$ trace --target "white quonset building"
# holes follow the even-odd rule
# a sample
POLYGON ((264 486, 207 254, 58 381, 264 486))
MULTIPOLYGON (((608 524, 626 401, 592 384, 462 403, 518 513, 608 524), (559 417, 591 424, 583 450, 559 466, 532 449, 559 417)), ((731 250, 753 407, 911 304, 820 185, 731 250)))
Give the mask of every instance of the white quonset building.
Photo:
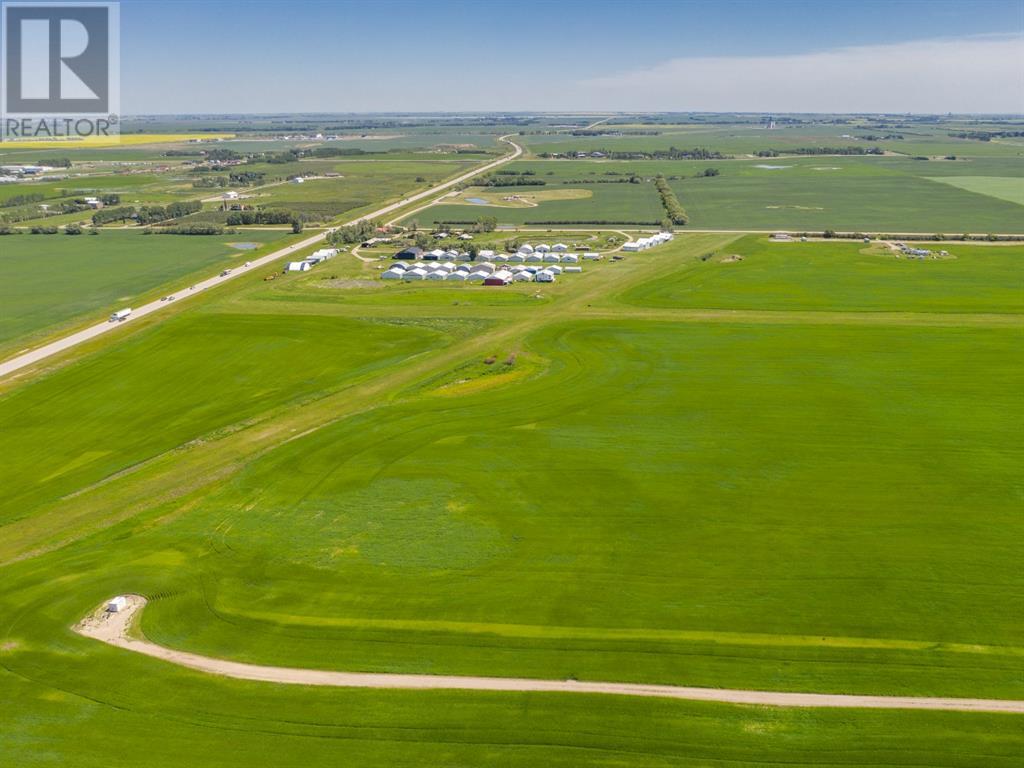
POLYGON ((126 596, 121 595, 113 598, 106 604, 106 611, 112 613, 117 613, 123 611, 128 605, 128 601, 126 596))
POLYGON ((287 272, 303 272, 311 269, 311 264, 307 261, 288 262, 286 269, 287 272))
POLYGON ((528 255, 534 253, 534 248, 529 244, 523 244, 519 246, 518 251, 520 253, 528 255))
POLYGON ((381 279, 386 280, 399 280, 404 279, 405 270, 398 270, 391 268, 381 274, 381 279))

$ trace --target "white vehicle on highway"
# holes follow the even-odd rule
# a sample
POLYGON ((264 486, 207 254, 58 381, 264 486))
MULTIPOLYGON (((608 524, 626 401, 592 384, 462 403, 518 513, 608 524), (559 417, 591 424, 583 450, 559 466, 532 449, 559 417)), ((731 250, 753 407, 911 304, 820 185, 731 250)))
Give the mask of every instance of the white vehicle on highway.
POLYGON ((112 313, 109 319, 110 322, 121 322, 125 320, 130 316, 132 312, 132 308, 125 308, 112 313))

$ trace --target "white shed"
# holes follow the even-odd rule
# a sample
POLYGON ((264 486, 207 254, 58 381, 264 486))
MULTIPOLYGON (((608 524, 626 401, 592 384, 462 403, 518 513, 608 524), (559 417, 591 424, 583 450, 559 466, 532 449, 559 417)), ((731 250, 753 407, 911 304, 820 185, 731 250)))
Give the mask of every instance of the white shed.
POLYGON ((485 249, 484 250, 480 250, 478 256, 483 259, 489 259, 495 257, 495 250, 485 249))
POLYGON ((381 279, 386 280, 403 279, 405 274, 405 270, 397 270, 393 268, 386 271, 381 274, 381 279))
POLYGON ((508 263, 522 263, 526 261, 526 256, 521 253, 516 253, 508 256, 508 263))
POLYGON ((563 270, 567 273, 581 273, 584 269, 580 266, 568 266, 563 270))
POLYGON ((628 242, 622 245, 621 250, 627 252, 636 252, 640 251, 642 246, 637 242, 628 242))
POLYGON ((543 260, 545 262, 553 263, 557 263, 561 260, 559 254, 551 252, 544 255, 543 260))
POLYGON ((563 243, 557 243, 551 246, 551 250, 555 252, 565 252, 568 250, 568 246, 563 243))
POLYGON ((601 259, 602 257, 600 253, 592 252, 587 252, 583 254, 583 259, 592 261, 596 261, 601 259))
POLYGON ((455 271, 447 274, 445 279, 449 281, 466 281, 468 273, 463 271, 455 271))
POLYGON ((578 263, 579 259, 578 255, 574 253, 569 253, 561 255, 561 263, 578 263))
POLYGON ((529 244, 523 244, 519 246, 518 251, 520 253, 528 255, 534 253, 534 248, 529 244))
POLYGON ((544 259, 543 255, 538 253, 532 253, 527 256, 525 261, 535 263, 538 262, 542 262, 544 259))
POLYGON ((117 613, 123 611, 128 605, 128 601, 126 596, 121 595, 115 597, 108 602, 106 606, 106 611, 112 613, 117 613))
POLYGON ((423 280, 426 276, 428 274, 426 269, 419 267, 409 270, 404 273, 404 279, 409 280, 423 280))
POLYGON ((491 275, 486 272, 478 271, 474 271, 469 274, 466 278, 467 282, 482 282, 491 275))
POLYGON ((555 274, 547 270, 542 270, 535 275, 535 282, 555 282, 555 274))
POLYGON ((551 247, 545 244, 540 244, 535 247, 535 252, 542 253, 547 253, 551 251, 551 247))
POLYGON ((310 263, 306 261, 299 261, 295 262, 290 262, 287 264, 286 271, 291 272, 301 272, 308 271, 311 267, 310 263))
POLYGON ((534 280, 534 275, 529 272, 524 270, 515 273, 512 278, 514 282, 530 282, 534 280))

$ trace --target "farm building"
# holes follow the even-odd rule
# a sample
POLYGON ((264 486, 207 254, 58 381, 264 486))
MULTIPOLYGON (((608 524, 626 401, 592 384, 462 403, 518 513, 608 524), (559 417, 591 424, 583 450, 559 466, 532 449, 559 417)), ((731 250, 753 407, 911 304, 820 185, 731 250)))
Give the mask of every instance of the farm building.
POLYGON ((427 270, 420 267, 417 267, 404 272, 404 279, 411 280, 423 280, 427 274, 427 270))
POLYGON ((526 261, 534 263, 542 262, 544 259, 543 255, 539 253, 532 253, 526 256, 526 261))
POLYGON ((307 261, 298 261, 294 262, 289 262, 286 267, 286 272, 301 272, 308 271, 312 265, 307 261))
POLYGON ((540 244, 535 247, 535 252, 540 253, 547 253, 551 251, 551 247, 545 244, 540 244))
POLYGON ((543 261, 547 263, 557 263, 561 260, 559 254, 555 253, 546 253, 543 258, 543 261))
POLYGON ((474 271, 481 271, 489 273, 487 274, 493 273, 496 269, 495 265, 489 262, 484 262, 479 264, 475 267, 474 271))
POLYGON ((381 280, 398 280, 403 279, 405 274, 405 270, 398 270, 393 268, 387 270, 381 274, 381 280))
POLYGON ((529 244, 523 244, 519 246, 518 251, 520 253, 528 255, 534 253, 534 248, 529 244))
POLYGON ((318 257, 322 260, 326 260, 335 257, 339 251, 335 248, 323 248, 316 251, 312 254, 312 257, 318 257))
POLYGON ((393 259, 410 260, 416 260, 422 258, 423 253, 423 249, 418 246, 413 246, 396 253, 393 257, 393 259))
POLYGON ((782 232, 777 232, 771 235, 771 239, 777 241, 788 241, 792 239, 788 233, 782 232))
POLYGON ((108 602, 106 607, 106 611, 112 613, 117 613, 127 608, 128 602, 126 597, 124 595, 115 597, 108 602))
POLYGON ((527 271, 523 270, 514 274, 512 278, 514 282, 530 282, 534 280, 534 275, 527 271))
POLYGON ((449 272, 442 270, 434 270, 426 274, 424 278, 426 280, 445 280, 449 272))
POLYGON ((579 256, 574 253, 567 253, 562 255, 560 261, 563 263, 579 263, 579 256))
POLYGON ((478 257, 485 260, 495 257, 495 251, 489 249, 479 250, 478 257))
POLYGON ((467 241, 473 239, 473 235, 466 233, 462 233, 457 237, 461 240, 467 241))
POLYGON ((506 285, 510 283, 513 277, 512 273, 506 270, 500 270, 495 272, 484 280, 484 285, 492 286, 495 285, 506 285))
POLYGON ((498 254, 491 256, 492 260, 496 263, 505 263, 509 261, 509 257, 503 254, 498 254))
POLYGON ((465 281, 469 273, 461 271, 455 271, 447 275, 446 279, 452 281, 465 281))
POLYGON ((637 252, 641 250, 641 246, 639 242, 630 241, 622 245, 621 250, 627 252, 637 252))
POLYGON ((551 251, 562 253, 568 251, 568 246, 563 243, 557 243, 551 246, 551 251))
POLYGON ((476 271, 472 271, 466 278, 466 282, 478 282, 482 283, 491 275, 486 272, 476 271))
POLYGON ((563 271, 562 267, 557 265, 553 264, 546 267, 544 271, 550 272, 555 275, 560 275, 563 271))
POLYGON ((520 253, 516 253, 508 256, 508 262, 513 263, 521 263, 525 262, 526 258, 524 254, 520 253))
POLYGON ((568 266, 563 270, 567 273, 581 273, 584 269, 580 266, 568 266))
POLYGON ((305 179, 302 177, 295 177, 290 180, 292 184, 300 184, 304 183, 305 179))
POLYGON ((440 259, 445 253, 445 251, 440 249, 435 249, 430 251, 423 254, 422 258, 426 261, 436 261, 440 259))
POLYGON ((555 274, 547 270, 542 270, 535 275, 535 282, 555 282, 555 274))

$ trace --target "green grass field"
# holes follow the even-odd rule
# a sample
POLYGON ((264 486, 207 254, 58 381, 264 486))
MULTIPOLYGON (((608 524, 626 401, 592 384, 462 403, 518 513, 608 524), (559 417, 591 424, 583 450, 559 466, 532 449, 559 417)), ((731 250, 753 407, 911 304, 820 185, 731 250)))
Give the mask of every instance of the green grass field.
MULTIPOLYGON (((301 688, 209 676, 82 638, 69 628, 104 599, 129 590, 150 596, 140 631, 167 647, 242 661, 328 669, 612 680, 787 691, 1024 698, 1020 489, 1024 399, 1019 246, 945 243, 950 259, 907 262, 873 245, 845 242, 769 243, 764 236, 682 233, 673 242, 545 287, 411 286, 374 283, 380 265, 343 254, 309 273, 264 282, 255 272, 196 300, 187 312, 113 335, 62 368, 10 386, 0 396, 0 706, 0 766, 182 765, 553 766, 1017 766, 1024 747, 1019 717, 956 712, 778 709, 601 696, 301 688)), ((609 164, 530 162, 567 180, 609 164)), ((635 194, 649 185, 593 184, 596 194, 635 194)), ((872 181, 873 167, 814 159, 872 181)), ((85 241, 24 235, 4 242, 85 241)), ((98 245, 141 235, 104 231, 98 245)), ((684 187, 730 179, 676 179, 684 187)))
POLYGON ((25 235, 3 237, 0 250, 0 301, 7 310, 0 315, 0 348, 10 350, 82 317, 95 315, 96 320, 155 289, 172 284, 179 287, 188 275, 199 272, 206 276, 217 267, 241 262, 267 250, 274 241, 286 233, 247 231, 242 235, 206 237, 164 235, 147 237, 138 232, 107 230, 99 236, 25 235), (263 244, 258 250, 239 250, 228 243, 248 241, 263 244))
POLYGON ((937 255, 944 248, 950 256, 922 261, 899 258, 885 246, 845 242, 772 242, 764 236, 748 236, 717 251, 697 267, 630 290, 625 300, 644 306, 737 309, 917 312, 982 312, 1019 313, 1024 311, 1024 292, 1021 288, 1021 265, 1024 260, 1024 246, 951 243, 930 243, 923 245, 937 255))

